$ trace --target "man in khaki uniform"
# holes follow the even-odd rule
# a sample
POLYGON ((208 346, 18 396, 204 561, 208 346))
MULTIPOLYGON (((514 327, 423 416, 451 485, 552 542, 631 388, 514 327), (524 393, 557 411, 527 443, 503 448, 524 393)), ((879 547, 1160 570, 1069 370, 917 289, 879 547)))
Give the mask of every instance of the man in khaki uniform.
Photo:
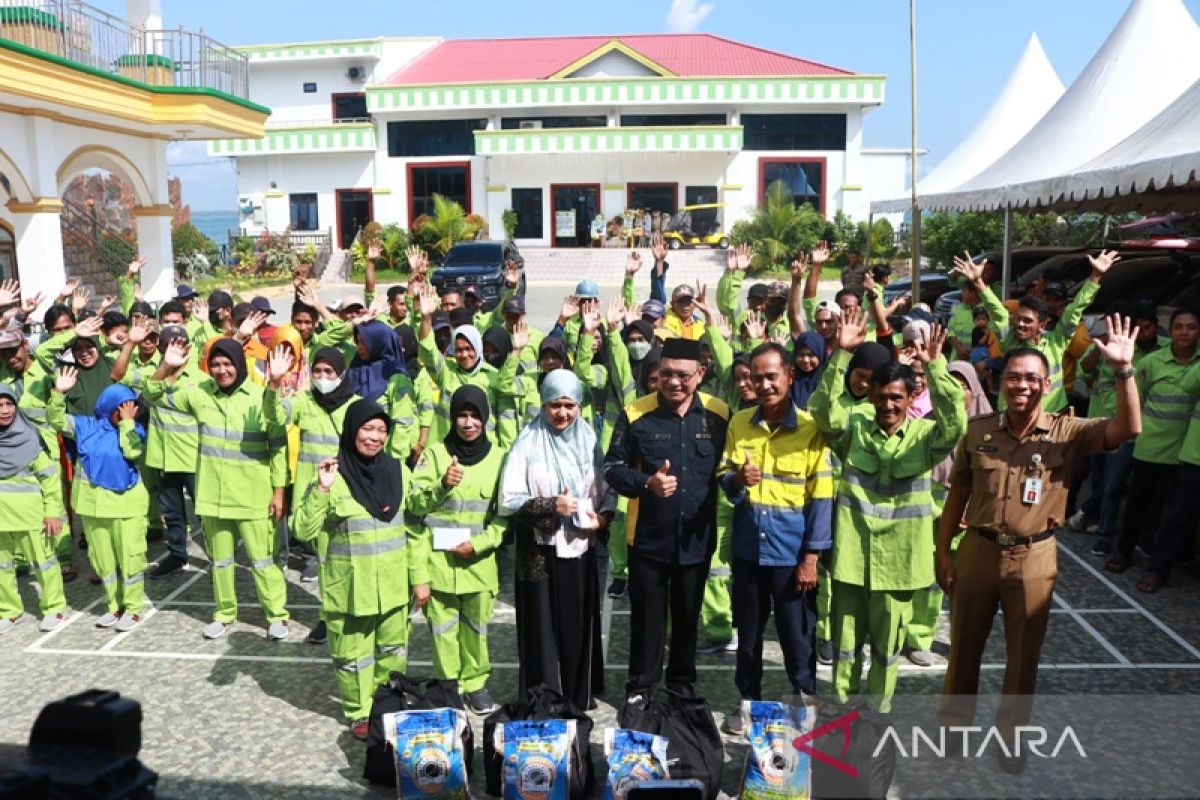
MULTIPOLYGON (((940 713, 943 726, 973 725, 981 661, 997 606, 1004 612, 1007 661, 996 727, 1012 751, 1015 727, 1029 724, 1040 651, 1046 630, 1058 568, 1054 530, 1064 524, 1072 467, 1080 455, 1110 451, 1141 431, 1141 412, 1132 364, 1134 345, 1131 320, 1110 316, 1108 341, 1096 344, 1116 374, 1116 412, 1113 418, 1085 419, 1041 410, 1042 397, 1051 389, 1046 356, 1033 348, 1015 348, 1006 354, 1000 386, 1007 405, 1006 411, 974 418, 955 452, 950 491, 940 521, 936 558, 938 583, 951 599, 951 647, 940 713), (965 513, 967 531, 952 562, 949 546, 965 513)), ((1007 757, 999 750, 1001 768, 1019 772, 1024 766, 1024 752, 1007 757)))

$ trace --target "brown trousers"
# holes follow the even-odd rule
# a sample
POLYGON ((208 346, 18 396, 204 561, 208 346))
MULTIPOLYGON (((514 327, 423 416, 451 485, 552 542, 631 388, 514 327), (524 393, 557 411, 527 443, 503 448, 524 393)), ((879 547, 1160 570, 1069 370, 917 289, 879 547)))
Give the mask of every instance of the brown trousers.
POLYGON ((1049 618, 1051 599, 1058 572, 1056 539, 1052 538, 1032 544, 1004 548, 968 530, 957 552, 954 587, 950 597, 950 652, 939 716, 944 726, 965 726, 974 724, 981 663, 997 607, 1003 609, 1007 658, 1000 706, 995 725, 1006 741, 1012 742, 1014 727, 1027 725, 1031 718, 1039 658, 1049 618))

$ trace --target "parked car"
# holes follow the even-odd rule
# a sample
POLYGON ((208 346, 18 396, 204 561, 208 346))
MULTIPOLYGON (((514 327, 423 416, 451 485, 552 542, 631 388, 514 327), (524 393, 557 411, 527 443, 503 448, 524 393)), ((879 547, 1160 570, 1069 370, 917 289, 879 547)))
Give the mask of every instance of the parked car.
MULTIPOLYGON (((951 289, 950 277, 945 273, 923 272, 920 277, 920 302, 924 302, 932 308, 940 297, 951 289)), ((911 294, 912 279, 901 279, 890 282, 884 289, 883 299, 886 306, 900 296, 911 294)))
POLYGON ((432 273, 430 281, 440 296, 450 285, 461 290, 470 285, 478 286, 482 295, 485 310, 491 310, 499 303, 504 291, 504 267, 507 260, 514 260, 522 269, 518 294, 524 296, 526 284, 524 270, 524 260, 515 244, 509 241, 468 241, 453 245, 440 265, 432 273))

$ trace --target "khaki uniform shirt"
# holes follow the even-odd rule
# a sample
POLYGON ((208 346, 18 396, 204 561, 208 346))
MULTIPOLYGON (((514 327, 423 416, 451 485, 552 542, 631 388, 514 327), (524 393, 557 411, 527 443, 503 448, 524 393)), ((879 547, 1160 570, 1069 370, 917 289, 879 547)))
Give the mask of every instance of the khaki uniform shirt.
POLYGON ((1108 419, 1085 419, 1043 411, 1030 433, 1020 440, 1008 430, 1004 412, 984 415, 971 419, 966 435, 958 445, 951 477, 951 487, 971 491, 966 513, 967 527, 989 529, 1026 538, 1064 524, 1072 468, 1078 456, 1106 451, 1105 435, 1108 419), (1034 505, 1022 503, 1023 482, 1032 476, 1043 481, 1041 501, 1034 505), (1035 455, 1041 457, 1035 466, 1035 455))

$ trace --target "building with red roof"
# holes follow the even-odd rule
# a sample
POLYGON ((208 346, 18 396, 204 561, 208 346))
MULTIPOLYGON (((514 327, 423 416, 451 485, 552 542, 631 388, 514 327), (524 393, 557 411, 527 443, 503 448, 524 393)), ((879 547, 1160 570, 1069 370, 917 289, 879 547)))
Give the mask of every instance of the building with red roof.
POLYGON ((648 210, 670 215, 697 203, 722 206, 714 233, 719 235, 763 200, 768 185, 781 180, 796 198, 829 215, 839 210, 865 220, 869 199, 904 191, 906 159, 902 152, 862 148, 863 117, 884 101, 885 79, 712 35, 696 33, 445 40, 392 38, 243 47, 251 63, 251 88, 256 100, 275 109, 263 141, 213 142, 210 153, 237 157, 244 227, 253 230, 334 229, 336 243, 346 247, 367 219, 407 224, 431 209, 435 193, 454 199, 500 232, 507 209, 517 212, 516 242, 523 246, 595 246, 594 222, 648 210))

